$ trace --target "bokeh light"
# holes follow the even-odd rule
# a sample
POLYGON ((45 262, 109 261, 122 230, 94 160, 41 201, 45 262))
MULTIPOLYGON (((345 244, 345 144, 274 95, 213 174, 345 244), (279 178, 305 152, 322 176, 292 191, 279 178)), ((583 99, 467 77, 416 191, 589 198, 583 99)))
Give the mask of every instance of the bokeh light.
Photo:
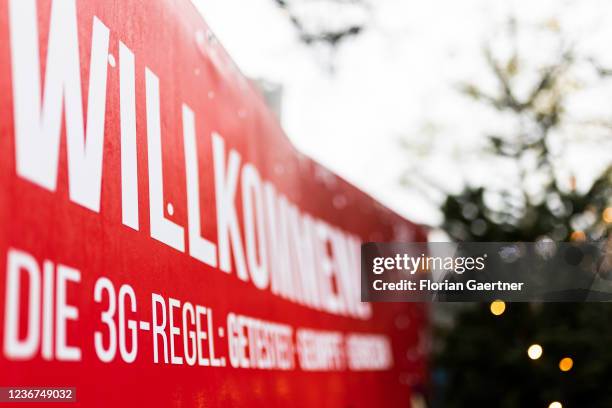
POLYGON ((528 348, 527 353, 530 359, 535 360, 539 359, 542 356, 543 352, 543 348, 538 344, 533 344, 528 348))
POLYGON ((548 408, 561 408, 563 407, 561 403, 557 401, 554 401, 549 404, 548 408))
POLYGON ((573 231, 570 236, 570 240, 576 242, 581 242, 586 240, 586 234, 582 231, 573 231))
POLYGON ((504 313, 504 312, 506 308, 505 302, 504 302, 500 300, 495 300, 497 301, 493 301, 490 305, 490 310, 493 315, 498 316, 504 313))
POLYGON ((602 218, 605 223, 612 223, 612 207, 609 207, 605 209, 602 214, 602 218))
POLYGON ((564 357, 566 358, 561 359, 559 363, 559 367, 561 371, 566 372, 572 369, 573 365, 573 359, 569 357, 564 357))

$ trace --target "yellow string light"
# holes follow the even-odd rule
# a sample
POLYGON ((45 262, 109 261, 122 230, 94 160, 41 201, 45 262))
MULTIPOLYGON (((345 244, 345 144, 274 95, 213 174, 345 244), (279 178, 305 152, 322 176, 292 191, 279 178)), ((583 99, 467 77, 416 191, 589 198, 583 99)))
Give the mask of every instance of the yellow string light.
POLYGON ((490 310, 493 315, 498 316, 504 313, 504 312, 506 308, 505 302, 504 302, 500 300, 494 300, 490 305, 490 310))
POLYGON ((564 357, 566 358, 561 359, 559 363, 559 369, 564 372, 566 372, 572 369, 573 365, 573 359, 569 357, 564 357))
POLYGON ((612 223, 612 207, 609 207, 605 209, 602 214, 602 218, 605 223, 612 223))
POLYGON ((529 358, 533 360, 537 360, 538 359, 542 356, 543 352, 543 348, 538 344, 533 344, 528 348, 527 353, 529 358))
POLYGON ((548 408, 561 408, 563 407, 561 403, 557 401, 554 401, 549 404, 548 408))
POLYGON ((573 241, 577 242, 581 242, 586 240, 586 234, 582 231, 573 231, 570 236, 570 240, 573 241))

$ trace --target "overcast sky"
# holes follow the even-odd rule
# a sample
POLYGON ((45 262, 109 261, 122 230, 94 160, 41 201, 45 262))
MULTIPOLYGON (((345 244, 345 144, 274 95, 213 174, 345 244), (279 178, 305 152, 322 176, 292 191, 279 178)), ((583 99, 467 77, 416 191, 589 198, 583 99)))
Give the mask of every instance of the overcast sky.
MULTIPOLYGON (((400 148, 399 138, 405 137, 437 153, 427 155, 426 172, 440 183, 458 188, 465 179, 476 179, 492 173, 491 163, 479 157, 475 147, 482 145, 487 129, 512 129, 515 123, 468 100, 457 92, 456 85, 468 80, 486 89, 495 85, 485 63, 482 51, 484 43, 499 34, 511 14, 526 29, 519 43, 525 65, 537 66, 554 57, 558 49, 554 36, 545 33, 561 31, 581 51, 612 67, 612 2, 605 0, 420 0, 372 0, 372 14, 367 17, 366 30, 355 38, 342 43, 332 58, 335 69, 331 74, 320 53, 301 43, 286 13, 272 0, 192 0, 242 71, 250 77, 266 79, 283 85, 282 125, 297 147, 395 210, 415 221, 434 224, 440 221, 440 215, 432 204, 417 190, 402 187, 399 182, 401 175, 416 159, 400 148)), ((594 115, 612 118, 612 84, 600 84, 588 68, 578 74, 583 89, 570 106, 578 121, 594 115)), ((611 149, 573 147, 565 160, 582 182, 612 160, 611 149)), ((495 51, 503 54, 509 47, 502 43, 494 43, 495 51)), ((500 171, 495 177, 506 182, 510 176, 500 171)), ((331 13, 333 18, 345 18, 339 13, 331 13)), ((525 74, 525 84, 534 77, 525 74)))

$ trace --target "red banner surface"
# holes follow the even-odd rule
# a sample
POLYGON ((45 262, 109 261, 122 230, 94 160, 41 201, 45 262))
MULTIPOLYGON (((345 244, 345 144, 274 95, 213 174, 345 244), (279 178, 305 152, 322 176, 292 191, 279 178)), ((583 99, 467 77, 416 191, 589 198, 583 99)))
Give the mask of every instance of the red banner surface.
POLYGON ((417 304, 370 304, 360 302, 359 254, 361 242, 391 240, 423 241, 425 233, 294 149, 254 87, 241 75, 189 1, 133 0, 79 1, 0 0, 0 301, 0 387, 71 387, 78 406, 406 406, 425 381, 427 338, 426 308, 417 304))

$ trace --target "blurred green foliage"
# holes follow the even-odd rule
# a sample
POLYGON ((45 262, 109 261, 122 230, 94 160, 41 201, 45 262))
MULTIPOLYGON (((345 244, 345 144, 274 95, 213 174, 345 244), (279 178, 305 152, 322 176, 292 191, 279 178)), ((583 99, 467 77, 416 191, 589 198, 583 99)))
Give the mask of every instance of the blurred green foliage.
MULTIPOLYGON (((436 385, 434 400, 442 407, 547 407, 553 401, 559 401, 566 407, 612 407, 612 392, 607 384, 612 375, 612 304, 606 303, 514 303, 508 304, 505 313, 494 317, 487 304, 477 304, 459 311, 451 328, 439 329, 437 334, 440 345, 434 361, 436 385), (527 355, 528 346, 535 343, 542 345, 544 352, 539 360, 530 360, 527 355), (571 357, 575 364, 569 372, 561 372, 558 362, 564 357, 571 357)), ((532 242, 541 239, 550 239, 554 241, 609 239, 612 210, 605 211, 612 206, 612 166, 602 173, 587 191, 577 191, 574 179, 563 186, 554 168, 554 155, 549 149, 550 133, 563 124, 566 93, 563 87, 565 73, 577 62, 573 50, 564 50, 556 64, 543 70, 526 98, 522 100, 515 95, 513 80, 517 70, 518 54, 511 55, 507 61, 497 61, 487 49, 485 55, 499 85, 497 94, 487 94, 474 85, 466 84, 460 89, 469 97, 507 113, 520 116, 531 122, 528 133, 521 129, 512 137, 488 135, 491 151, 496 155, 516 161, 520 169, 522 157, 528 154, 537 157, 536 164, 529 168, 521 168, 521 176, 526 178, 536 172, 544 175, 541 189, 535 195, 521 183, 512 191, 499 194, 495 205, 487 198, 491 192, 485 187, 465 187, 460 193, 448 195, 441 206, 444 216, 443 229, 456 241, 532 242)), ((598 69, 599 75, 608 75, 604 70, 598 69)))
POLYGON ((605 303, 587 303, 539 304, 513 303, 506 305, 506 311, 499 317, 490 313, 488 304, 480 304, 461 313, 457 317, 455 329, 438 335, 444 335, 445 349, 437 356, 434 366, 443 370, 445 380, 440 392, 444 395, 440 407, 547 407, 553 401, 559 401, 566 407, 612 407, 612 394, 607 384, 612 373, 612 305, 605 303), (543 347, 543 356, 536 360, 530 360, 526 353, 529 346, 537 343, 543 347), (574 362, 572 369, 566 372, 559 370, 559 360, 569 356, 574 362))

